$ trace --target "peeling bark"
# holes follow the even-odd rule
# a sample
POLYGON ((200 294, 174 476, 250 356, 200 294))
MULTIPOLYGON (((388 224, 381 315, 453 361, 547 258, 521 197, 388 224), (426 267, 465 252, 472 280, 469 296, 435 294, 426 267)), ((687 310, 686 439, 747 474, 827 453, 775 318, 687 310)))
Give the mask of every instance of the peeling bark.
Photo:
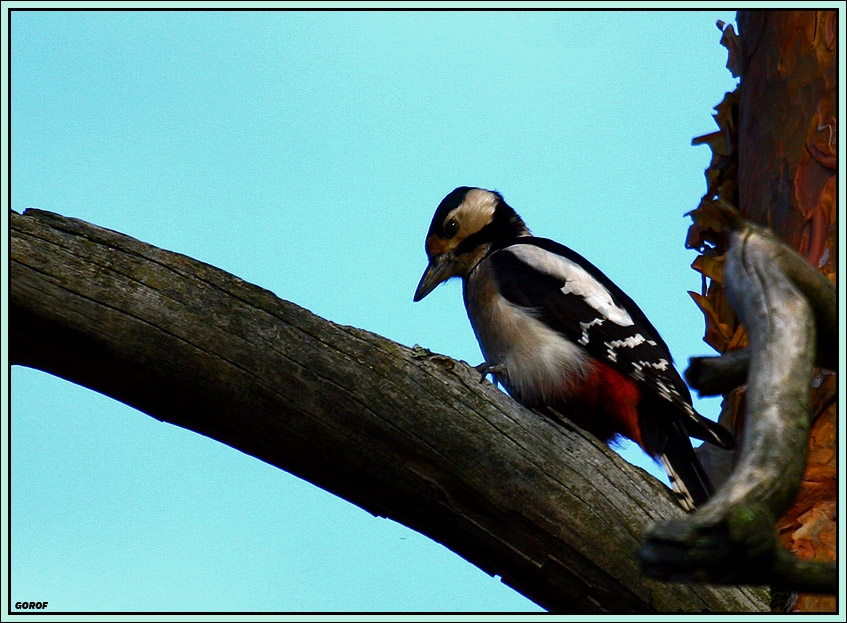
MULTIPOLYGON (((834 285, 837 271, 837 178, 836 159, 838 135, 837 11, 738 11, 739 34, 721 24, 722 42, 729 51, 728 66, 742 81, 716 108, 719 131, 694 140, 694 144, 709 144, 714 155, 706 173, 708 188, 697 210, 691 213, 695 222, 689 231, 688 246, 704 252, 692 266, 703 274, 703 291, 692 295, 706 317, 705 341, 722 354, 747 346, 748 336, 726 297, 723 263, 729 242, 714 219, 712 203, 720 199, 737 207, 741 218, 774 231, 777 237, 808 260, 800 269, 807 274, 818 272, 834 285)), ((838 343, 839 335, 834 307, 831 319, 815 318, 819 357, 809 400, 814 418, 808 449, 809 461, 795 503, 775 525, 780 542, 796 555, 808 560, 835 561, 836 520, 826 522, 837 493, 835 441, 835 371, 837 355, 821 360, 822 346, 838 343), (804 528, 804 521, 814 521, 814 527, 804 528)), ((720 422, 742 439, 746 432, 744 387, 728 392, 726 386, 703 385, 707 393, 720 392, 726 396, 720 422)), ((779 610, 834 612, 836 607, 834 596, 795 595, 773 606, 779 610)), ((712 364, 695 360, 689 379, 698 380, 712 364)), ((807 297, 814 297, 816 288, 803 288, 797 275, 788 275, 807 297)), ((813 309, 825 309, 811 300, 813 309)))
MULTIPOLYGON (((815 318, 828 318, 836 309, 835 288, 822 274, 812 272, 820 289, 810 301, 788 275, 808 275, 803 266, 807 262, 765 230, 744 223, 730 210, 726 212, 729 246, 723 275, 728 296, 749 334, 750 346, 747 356, 729 355, 730 371, 735 378, 738 361, 748 361, 744 442, 735 468, 713 497, 688 519, 659 523, 650 533, 640 554, 645 570, 654 577, 680 581, 706 581, 731 584, 767 584, 777 589, 836 594, 838 577, 835 564, 814 564, 798 559, 779 546, 773 526, 795 500, 806 468, 806 451, 813 414, 809 407, 812 370, 816 357, 815 318), (830 309, 814 311, 812 301, 825 305, 830 309)), ((832 341, 818 357, 828 360, 836 358, 837 345, 832 341)))

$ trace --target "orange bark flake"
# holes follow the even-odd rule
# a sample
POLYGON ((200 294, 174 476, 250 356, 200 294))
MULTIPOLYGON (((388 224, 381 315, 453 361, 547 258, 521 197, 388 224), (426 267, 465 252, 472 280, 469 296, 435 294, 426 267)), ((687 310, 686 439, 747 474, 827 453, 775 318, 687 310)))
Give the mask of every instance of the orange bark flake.
MULTIPOLYGON (((702 292, 690 294, 703 312, 706 324, 705 341, 720 353, 746 345, 746 336, 727 302, 721 279, 725 248, 719 204, 731 203, 743 218, 772 229, 778 237, 798 251, 832 280, 836 279, 837 219, 837 27, 837 11, 738 11, 739 33, 721 23, 722 43, 729 52, 728 68, 741 79, 738 89, 727 94, 715 110, 716 132, 694 139, 693 145, 709 144, 713 158, 706 173, 707 190, 698 207, 690 213, 693 222, 686 241, 687 246, 703 253, 691 266, 703 276, 702 292)), ((837 480, 835 374, 823 371, 813 380, 810 407, 816 415, 810 436, 808 460, 803 483, 794 505, 775 526, 781 543, 798 557, 810 560, 831 561, 836 559, 836 503, 837 480)), ((743 388, 725 396, 721 422, 741 438, 744 418, 743 388)), ((791 599, 791 610, 799 612, 836 612, 836 596, 800 594, 791 599)))

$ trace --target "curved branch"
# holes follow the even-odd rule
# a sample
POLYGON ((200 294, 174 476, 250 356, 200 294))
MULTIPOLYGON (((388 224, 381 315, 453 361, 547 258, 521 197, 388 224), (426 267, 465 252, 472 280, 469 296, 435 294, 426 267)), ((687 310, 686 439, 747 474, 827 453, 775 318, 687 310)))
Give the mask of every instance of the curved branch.
POLYGON ((836 329, 834 324, 836 304, 834 285, 768 231, 741 221, 731 212, 725 213, 731 231, 723 279, 729 299, 747 331, 751 348, 742 354, 725 356, 713 363, 709 375, 721 366, 728 376, 722 380, 704 376, 701 368, 688 375, 711 389, 726 389, 743 377, 747 380, 744 446, 734 471, 710 501, 686 520, 662 523, 653 528, 640 553, 645 572, 656 578, 738 584, 768 584, 779 588, 832 593, 837 592, 836 564, 800 561, 780 548, 773 526, 797 495, 805 467, 809 431, 812 419, 808 405, 814 361, 834 362, 837 357, 837 341, 816 340, 816 324, 827 337, 836 329))
POLYGON ((11 215, 11 362, 39 368, 111 396, 156 418, 204 434, 305 479, 373 513, 393 519, 430 536, 549 610, 578 612, 767 611, 765 596, 756 590, 662 585, 642 577, 633 554, 646 524, 680 514, 664 486, 577 429, 557 425, 521 407, 462 363, 419 348, 410 349, 360 329, 336 325, 220 270, 86 223, 39 211, 11 215))
POLYGON ((693 357, 689 361, 689 365, 684 374, 686 380, 691 387, 697 390, 700 396, 714 396, 726 394, 740 386, 746 384, 750 362, 750 353, 748 348, 741 348, 716 356, 693 357))

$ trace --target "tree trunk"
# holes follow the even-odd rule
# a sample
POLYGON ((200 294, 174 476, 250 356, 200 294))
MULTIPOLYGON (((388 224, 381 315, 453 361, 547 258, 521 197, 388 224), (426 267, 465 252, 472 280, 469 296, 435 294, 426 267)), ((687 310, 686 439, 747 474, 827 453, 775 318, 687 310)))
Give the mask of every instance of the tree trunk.
MULTIPOLYGON (((709 188, 704 203, 721 198, 737 206, 742 218, 767 227, 835 283, 837 238, 836 215, 837 65, 837 11, 742 11, 738 12, 739 37, 728 27, 723 37, 730 54, 728 67, 741 78, 740 86, 716 108, 719 132, 697 140, 709 143, 715 154, 707 174, 709 188)), ((787 549, 804 560, 835 561, 836 534, 836 376, 832 370, 819 369, 814 379, 810 407, 817 416, 811 430, 804 482, 794 504, 776 524, 778 538, 787 549)), ((722 247, 696 261, 694 266, 704 274, 704 292, 694 296, 707 315, 706 341, 722 353, 746 345, 746 334, 728 304, 721 281, 722 247)), ((801 611, 835 612, 836 596, 778 595, 773 609, 801 611)), ((721 422, 733 431, 741 432, 744 420, 742 391, 726 395, 721 422)), ((689 243, 696 247, 701 228, 707 226, 702 212, 696 216, 689 243)))
POLYGON ((220 270, 83 222, 35 210, 11 215, 11 363, 38 368, 113 397, 156 418, 206 435, 305 479, 373 513, 396 520, 435 539, 547 609, 564 612, 765 612, 768 604, 761 590, 659 583, 642 577, 634 555, 644 530, 653 522, 681 515, 666 487, 576 428, 555 424, 515 403, 465 364, 417 347, 410 349, 360 329, 336 325, 220 270))

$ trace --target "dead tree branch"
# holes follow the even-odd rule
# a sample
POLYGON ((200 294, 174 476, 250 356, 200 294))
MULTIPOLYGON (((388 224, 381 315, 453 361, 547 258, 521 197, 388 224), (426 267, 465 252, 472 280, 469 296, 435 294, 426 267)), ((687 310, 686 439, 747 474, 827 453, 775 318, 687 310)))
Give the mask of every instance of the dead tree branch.
MULTIPOLYGON (((702 581, 731 584, 764 584, 787 590, 833 593, 838 589, 835 563, 813 563, 798 560, 779 546, 773 525, 795 498, 803 476, 812 415, 808 404, 814 361, 835 367, 837 352, 836 297, 833 283, 768 231, 742 221, 731 208, 724 211, 729 231, 729 246, 724 271, 724 282, 729 300, 748 332, 750 347, 745 353, 723 356, 706 365, 705 383, 710 391, 720 391, 746 377, 747 386, 744 443, 736 468, 711 500, 688 519, 659 523, 650 533, 640 553, 644 571, 653 577, 679 581, 702 581), (729 370, 727 380, 715 379, 712 374, 729 370)), ((704 383, 703 361, 694 380, 704 383)))
POLYGON ((665 487, 577 429, 557 425, 521 407, 463 363, 417 348, 411 349, 360 329, 336 325, 216 268, 81 221, 39 211, 11 215, 11 362, 41 369, 110 396, 163 421, 201 433, 305 479, 377 515, 388 517, 430 536, 549 610, 573 612, 767 611, 762 591, 726 587, 666 585, 644 578, 633 555, 647 524, 681 514, 665 487))
POLYGON ((750 360, 750 351, 746 348, 740 348, 718 356, 690 358, 689 365, 684 374, 686 380, 691 387, 696 388, 700 396, 714 396, 727 394, 734 389, 747 383, 750 360))

